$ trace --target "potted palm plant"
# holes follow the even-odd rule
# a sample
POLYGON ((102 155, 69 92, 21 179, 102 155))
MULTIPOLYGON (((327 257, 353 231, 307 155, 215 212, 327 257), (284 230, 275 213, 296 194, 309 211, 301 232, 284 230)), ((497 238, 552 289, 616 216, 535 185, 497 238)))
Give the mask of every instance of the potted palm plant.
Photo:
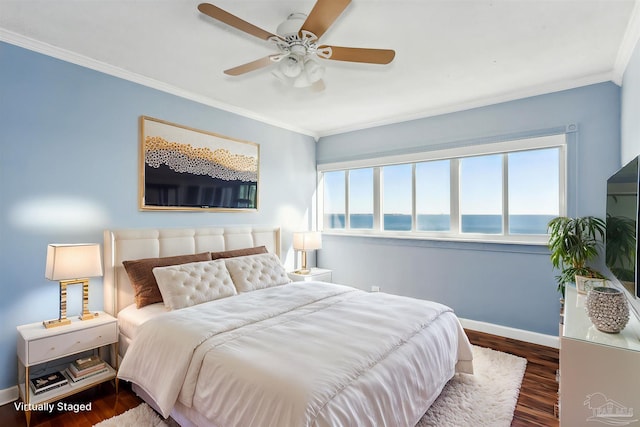
POLYGON ((548 246, 551 252, 550 256, 553 267, 560 270, 561 274, 557 276, 558 290, 563 296, 566 284, 575 282, 578 292, 585 293, 592 287, 604 285, 604 276, 587 264, 597 257, 605 236, 606 224, 602 219, 590 216, 576 218, 558 217, 551 220, 548 224, 549 241, 548 246))

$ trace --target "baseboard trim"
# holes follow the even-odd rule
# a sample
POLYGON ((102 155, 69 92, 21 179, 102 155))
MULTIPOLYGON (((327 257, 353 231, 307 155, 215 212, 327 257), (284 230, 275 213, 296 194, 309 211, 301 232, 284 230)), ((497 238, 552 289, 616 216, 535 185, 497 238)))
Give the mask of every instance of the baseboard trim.
POLYGON ((554 348, 559 348, 559 337, 514 328, 478 321, 460 318, 460 322, 464 328, 509 338, 554 348))
POLYGON ((18 399, 19 395, 17 385, 6 389, 0 390, 0 406, 7 404, 14 401, 18 399))

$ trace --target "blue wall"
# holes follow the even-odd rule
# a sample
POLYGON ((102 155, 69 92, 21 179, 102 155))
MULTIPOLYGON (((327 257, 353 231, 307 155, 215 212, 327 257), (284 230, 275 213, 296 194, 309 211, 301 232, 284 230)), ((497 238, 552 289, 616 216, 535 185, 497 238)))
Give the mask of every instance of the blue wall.
POLYGON ((621 144, 622 149, 621 166, 627 163, 635 157, 640 155, 640 42, 636 46, 625 71, 623 78, 622 95, 621 144))
MULTIPOLYGON (((559 296, 546 247, 538 246, 472 243, 334 236, 324 236, 323 248, 317 256, 320 267, 334 269, 334 281, 349 283, 367 289, 372 285, 380 286, 383 291, 439 301, 451 306, 460 317, 557 336, 558 330, 559 296)), ((620 166, 620 88, 612 83, 605 83, 439 116, 321 138, 317 148, 318 164, 374 157, 380 153, 397 153, 423 151, 446 146, 479 144, 516 137, 531 136, 577 124, 577 132, 570 134, 568 148, 568 214, 572 216, 593 215, 604 217, 606 178, 620 166)))
MULTIPOLYGON (((44 278, 46 248, 48 243, 101 242, 103 229, 134 227, 175 227, 226 224, 256 224, 281 225, 283 229, 283 249, 289 249, 292 231, 308 226, 315 187, 315 142, 312 138, 271 126, 6 44, 0 43, 0 225, 0 314, 0 390, 16 385, 16 325, 58 317, 58 287, 44 278), (144 212, 138 211, 138 121, 141 114, 260 144, 260 203, 258 213, 144 212)), ((90 309, 102 309, 102 288, 100 279, 91 280, 90 309)), ((70 313, 77 305, 70 303, 70 313)))

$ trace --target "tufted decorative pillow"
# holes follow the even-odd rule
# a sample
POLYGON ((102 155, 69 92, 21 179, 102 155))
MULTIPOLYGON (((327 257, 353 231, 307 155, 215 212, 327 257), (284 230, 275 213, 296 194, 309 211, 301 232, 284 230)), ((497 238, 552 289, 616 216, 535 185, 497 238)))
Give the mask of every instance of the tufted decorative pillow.
POLYGON ((234 284, 238 292, 246 292, 269 287, 281 285, 291 282, 284 267, 277 256, 271 253, 262 254, 223 259, 231 276, 234 284))
POLYGON ((182 255, 156 258, 150 258, 122 261, 123 265, 129 277, 132 286, 134 290, 136 305, 138 309, 154 303, 163 302, 162 297, 155 278, 152 272, 153 268, 203 261, 211 260, 211 255, 208 251, 203 253, 182 255))
POLYGON ((153 273, 156 279, 166 307, 173 309, 183 308, 210 301, 234 295, 236 294, 236 290, 223 260, 197 262, 172 266, 154 268, 153 273))

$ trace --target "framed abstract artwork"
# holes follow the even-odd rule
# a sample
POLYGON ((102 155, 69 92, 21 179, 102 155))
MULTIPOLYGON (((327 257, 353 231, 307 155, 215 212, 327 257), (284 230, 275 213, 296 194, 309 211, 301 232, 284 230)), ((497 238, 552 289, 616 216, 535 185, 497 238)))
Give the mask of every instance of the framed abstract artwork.
POLYGON ((259 170, 259 144, 231 138, 220 135, 175 124, 142 115, 140 124, 139 206, 141 210, 205 210, 228 211, 255 211, 258 207, 259 170))

